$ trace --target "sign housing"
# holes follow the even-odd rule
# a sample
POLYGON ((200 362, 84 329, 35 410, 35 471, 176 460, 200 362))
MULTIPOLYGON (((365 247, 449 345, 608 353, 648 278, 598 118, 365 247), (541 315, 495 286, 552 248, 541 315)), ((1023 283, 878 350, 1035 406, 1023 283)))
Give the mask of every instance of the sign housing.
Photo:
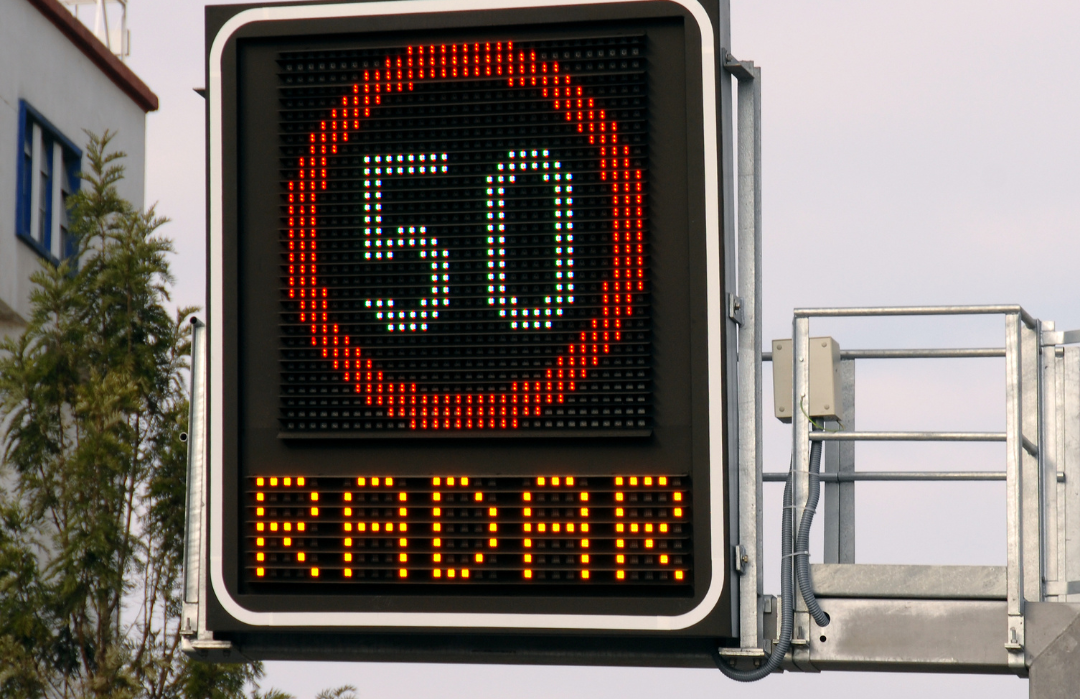
POLYGON ((381 657, 439 660, 487 646, 492 631, 517 661, 571 662, 551 654, 576 637, 630 654, 622 660, 588 652, 574 661, 709 665, 708 639, 733 636, 728 551, 726 410, 729 331, 724 309, 727 185, 720 166, 729 127, 717 93, 719 17, 691 0, 676 2, 485 2, 443 4, 421 1, 207 8, 210 192, 207 627, 253 656, 287 657, 321 647, 320 657, 381 657))

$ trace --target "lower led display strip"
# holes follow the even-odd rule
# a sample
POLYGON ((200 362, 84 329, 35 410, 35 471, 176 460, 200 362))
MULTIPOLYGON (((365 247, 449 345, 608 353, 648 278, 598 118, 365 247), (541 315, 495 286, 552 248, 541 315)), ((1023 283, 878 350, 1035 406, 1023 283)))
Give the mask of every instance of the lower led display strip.
POLYGON ((687 475, 483 477, 473 476, 381 476, 327 477, 266 475, 247 478, 243 495, 243 579, 253 590, 300 591, 312 583, 405 585, 654 586, 678 588, 692 584, 691 482, 687 475))

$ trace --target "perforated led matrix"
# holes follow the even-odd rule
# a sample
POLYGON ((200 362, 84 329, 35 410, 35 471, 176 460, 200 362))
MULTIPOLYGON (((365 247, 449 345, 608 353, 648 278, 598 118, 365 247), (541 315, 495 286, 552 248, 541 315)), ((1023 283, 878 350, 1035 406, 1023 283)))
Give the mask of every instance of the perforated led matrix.
POLYGON ((337 477, 257 476, 247 479, 244 500, 244 578, 249 584, 269 586, 280 592, 299 591, 314 583, 378 585, 458 584, 470 589, 486 585, 540 587, 574 585, 596 588, 652 586, 684 590, 692 584, 691 488, 687 476, 591 476, 473 477, 457 475, 420 477, 378 476, 337 477))
POLYGON ((281 189, 281 370, 280 429, 283 436, 649 435, 652 425, 645 38, 624 36, 570 40, 466 42, 279 54, 281 189))

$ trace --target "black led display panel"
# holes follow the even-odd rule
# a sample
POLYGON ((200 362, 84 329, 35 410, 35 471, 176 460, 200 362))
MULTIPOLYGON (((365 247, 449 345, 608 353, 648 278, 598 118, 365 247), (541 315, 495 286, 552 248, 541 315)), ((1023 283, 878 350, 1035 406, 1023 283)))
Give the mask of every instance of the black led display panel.
POLYGON ((581 436, 612 434, 648 436, 652 423, 648 186, 648 43, 644 34, 559 39, 416 42, 352 50, 282 51, 277 55, 281 170, 281 362, 280 436, 581 436), (324 409, 326 395, 334 396, 334 411, 324 409))

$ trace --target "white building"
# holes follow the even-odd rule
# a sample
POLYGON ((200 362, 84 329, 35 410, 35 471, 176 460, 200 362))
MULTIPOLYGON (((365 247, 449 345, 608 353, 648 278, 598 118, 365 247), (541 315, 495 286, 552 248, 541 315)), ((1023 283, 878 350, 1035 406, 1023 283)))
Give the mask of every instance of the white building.
POLYGON ((64 201, 80 184, 76 174, 87 165, 85 158, 86 133, 117 132, 111 147, 126 152, 126 177, 119 186, 119 194, 140 208, 144 195, 146 113, 158 109, 158 97, 83 24, 57 0, 0 0, 0 336, 20 333, 29 317, 30 276, 43 260, 54 263, 69 253, 64 201))

